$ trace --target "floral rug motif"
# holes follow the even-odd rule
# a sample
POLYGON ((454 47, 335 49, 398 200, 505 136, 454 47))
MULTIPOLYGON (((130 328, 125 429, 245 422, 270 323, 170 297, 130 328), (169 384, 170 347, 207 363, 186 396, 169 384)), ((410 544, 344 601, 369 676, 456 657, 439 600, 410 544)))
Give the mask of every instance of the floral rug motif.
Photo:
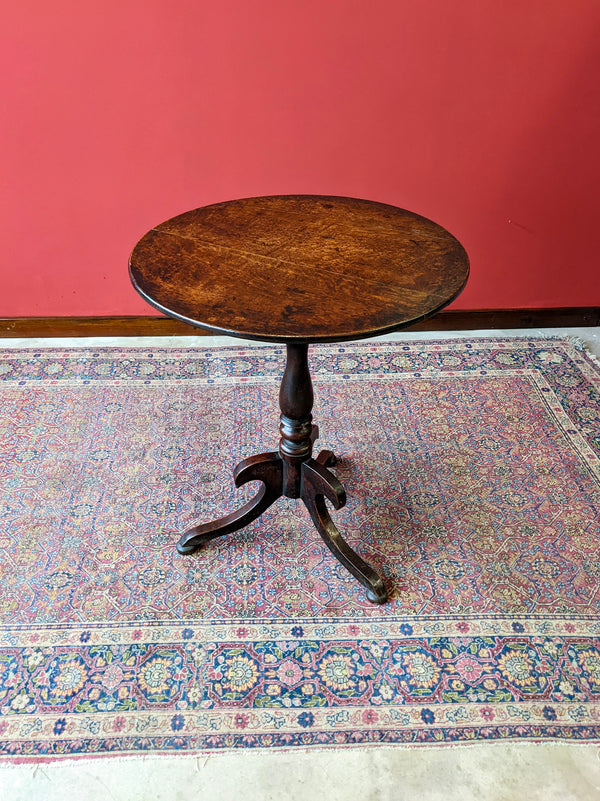
POLYGON ((0 754, 10 758, 222 749, 394 743, 415 744, 507 739, 596 741, 600 739, 600 366, 580 346, 567 340, 526 338, 362 343, 310 347, 320 447, 333 449, 340 459, 335 471, 347 489, 348 505, 332 515, 348 542, 384 576, 391 601, 380 608, 367 602, 363 589, 327 551, 302 505, 283 498, 248 528, 208 544, 192 556, 179 556, 174 547, 181 531, 239 507, 256 489, 233 487, 232 469, 241 458, 277 448, 278 388, 285 357, 281 347, 2 350, 0 359, 0 754))

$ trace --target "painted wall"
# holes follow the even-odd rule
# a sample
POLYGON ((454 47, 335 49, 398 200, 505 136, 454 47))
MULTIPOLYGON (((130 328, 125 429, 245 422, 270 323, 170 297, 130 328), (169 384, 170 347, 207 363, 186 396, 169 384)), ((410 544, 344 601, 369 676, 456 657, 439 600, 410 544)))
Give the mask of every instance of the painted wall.
POLYGON ((126 268, 130 248, 150 226, 190 208, 236 197, 275 193, 324 193, 366 197, 405 207, 438 221, 460 238, 472 257, 472 277, 456 308, 497 308, 600 304, 598 197, 600 173, 599 47, 600 5, 597 0, 222 0, 21 0, 4 6, 0 39, 2 192, 0 198, 1 316, 153 314, 130 288, 126 268))

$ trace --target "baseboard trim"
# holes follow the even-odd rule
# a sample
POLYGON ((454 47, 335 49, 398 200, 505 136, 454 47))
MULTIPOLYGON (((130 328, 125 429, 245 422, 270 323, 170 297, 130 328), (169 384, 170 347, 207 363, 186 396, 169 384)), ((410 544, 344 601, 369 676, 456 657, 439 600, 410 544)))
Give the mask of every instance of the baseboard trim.
MULTIPOLYGON (((190 326, 176 320, 161 316, 113 316, 109 317, 34 317, 0 318, 0 337, 16 338, 43 337, 138 336, 210 335, 211 332, 190 326)), ((600 307, 562 307, 556 308, 473 310, 446 310, 423 322, 414 325, 408 330, 417 331, 436 331, 492 329, 568 327, 591 327, 600 325, 600 307)))

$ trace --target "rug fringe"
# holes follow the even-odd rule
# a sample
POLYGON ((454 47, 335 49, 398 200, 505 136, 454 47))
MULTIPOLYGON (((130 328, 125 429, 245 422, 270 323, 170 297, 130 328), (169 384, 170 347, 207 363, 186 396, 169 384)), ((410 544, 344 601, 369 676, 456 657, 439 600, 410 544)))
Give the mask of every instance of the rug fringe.
POLYGON ((598 752, 599 742, 595 740, 582 741, 548 740, 521 740, 516 738, 504 740, 483 740, 428 743, 386 743, 356 744, 312 746, 308 748, 288 747, 274 747, 267 750, 230 748, 205 750, 194 752, 162 752, 122 754, 107 752, 90 755, 56 755, 44 757, 1 757, 0 762, 0 771, 9 767, 29 767, 34 769, 39 765, 57 766, 64 765, 86 767, 105 761, 115 764, 142 763, 174 761, 196 763, 196 770, 200 770, 205 766, 209 759, 236 755, 240 757, 250 754, 270 759, 277 755, 311 755, 317 752, 330 752, 351 751, 355 753, 368 753, 374 750, 381 751, 435 751, 447 749, 502 748, 522 747, 537 748, 593 748, 598 752))
POLYGON ((573 336, 562 337, 565 340, 579 351, 584 353, 594 364, 600 367, 600 358, 591 351, 589 344, 585 342, 582 338, 573 335, 573 336))

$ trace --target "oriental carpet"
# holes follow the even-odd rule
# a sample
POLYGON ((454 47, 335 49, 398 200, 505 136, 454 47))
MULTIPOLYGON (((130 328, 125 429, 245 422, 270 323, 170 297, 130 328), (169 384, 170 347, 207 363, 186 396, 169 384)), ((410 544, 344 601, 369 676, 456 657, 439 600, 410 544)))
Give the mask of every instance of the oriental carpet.
POLYGON ((332 516, 349 543, 385 577, 391 601, 380 608, 366 601, 363 589, 329 553, 300 503, 283 498, 247 529, 213 541, 191 556, 179 556, 174 547, 182 529, 237 508, 255 488, 234 489, 231 470, 241 458, 277 447, 278 387, 284 364, 284 349, 273 347, 0 350, 0 753, 9 758, 364 744, 445 744, 486 739, 600 741, 600 367, 580 346, 567 340, 526 338, 363 343, 310 348, 320 448, 332 448, 341 460, 335 470, 347 490, 348 504, 332 516))

